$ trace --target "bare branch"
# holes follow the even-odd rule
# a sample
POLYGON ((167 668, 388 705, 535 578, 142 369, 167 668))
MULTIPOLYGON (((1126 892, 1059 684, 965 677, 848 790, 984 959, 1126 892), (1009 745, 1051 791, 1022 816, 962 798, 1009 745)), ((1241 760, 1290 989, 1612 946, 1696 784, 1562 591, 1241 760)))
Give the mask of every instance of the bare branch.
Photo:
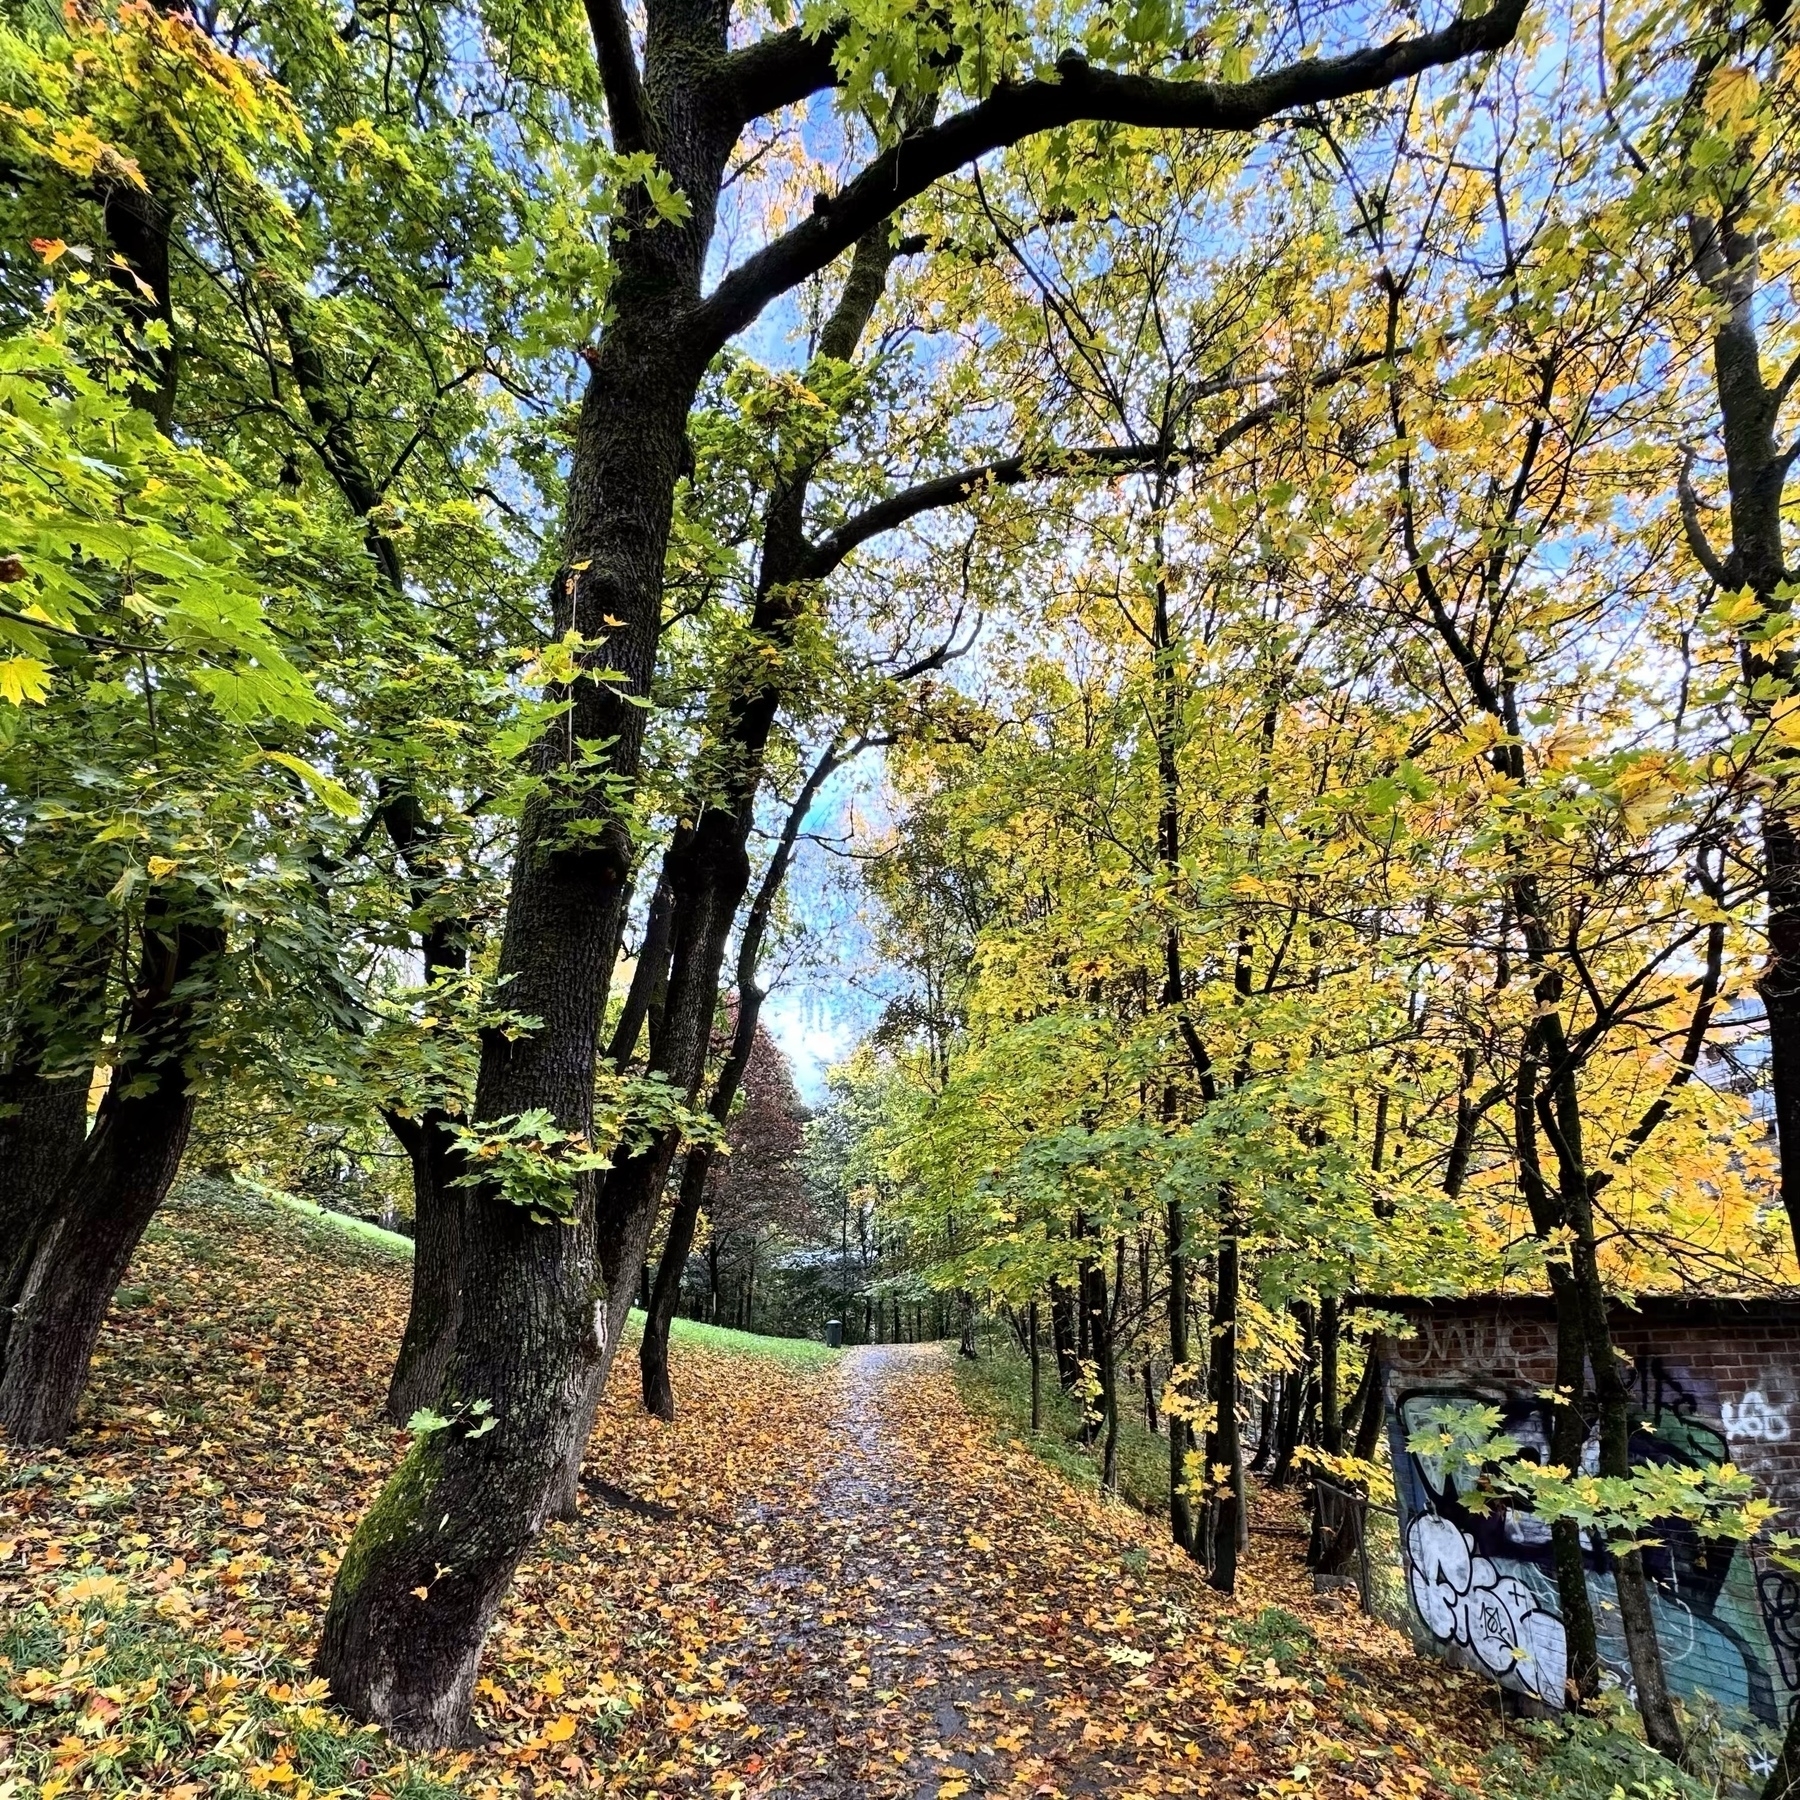
POLYGON ((1716 586, 1726 590, 1735 585, 1730 578, 1725 561, 1715 551, 1706 536, 1699 512, 1699 501, 1690 475, 1697 455, 1691 447, 1685 447, 1678 481, 1679 508, 1684 534, 1691 552, 1716 586))

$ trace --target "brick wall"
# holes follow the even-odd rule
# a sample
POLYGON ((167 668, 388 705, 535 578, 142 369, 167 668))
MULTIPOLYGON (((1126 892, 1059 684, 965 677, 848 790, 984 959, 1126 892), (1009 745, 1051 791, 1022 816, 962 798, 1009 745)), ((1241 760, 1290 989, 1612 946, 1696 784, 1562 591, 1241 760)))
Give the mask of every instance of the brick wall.
MULTIPOLYGON (((1496 1298, 1443 1302, 1379 1301, 1370 1304, 1407 1313, 1410 1329, 1379 1344, 1409 1594, 1422 1638, 1442 1653, 1548 1704, 1560 1704, 1563 1678, 1561 1623, 1545 1527, 1518 1510, 1465 1504, 1452 1476, 1406 1447, 1428 1408, 1458 1401, 1500 1406, 1506 1431, 1547 1460, 1549 1409, 1541 1394, 1555 1378, 1555 1323, 1547 1300, 1496 1298)), ((1614 1313, 1614 1340, 1633 1375, 1633 1459, 1702 1465, 1729 1459, 1782 1509, 1781 1526, 1800 1527, 1800 1305, 1756 1302, 1686 1302, 1664 1299, 1614 1313)), ((1646 1557, 1670 1684, 1690 1700, 1702 1695, 1747 1727, 1778 1728, 1800 1683, 1800 1583, 1755 1547, 1702 1542, 1687 1528, 1672 1528, 1646 1557)), ((1608 1560, 1599 1544, 1589 1545, 1589 1580, 1604 1658, 1623 1681, 1629 1678, 1608 1560)))

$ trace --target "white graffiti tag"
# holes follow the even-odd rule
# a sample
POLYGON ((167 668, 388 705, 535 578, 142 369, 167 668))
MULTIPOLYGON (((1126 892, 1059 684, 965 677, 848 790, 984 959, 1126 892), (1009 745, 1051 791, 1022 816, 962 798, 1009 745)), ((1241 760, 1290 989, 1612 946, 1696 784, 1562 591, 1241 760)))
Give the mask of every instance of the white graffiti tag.
POLYGON ((1494 1676, 1513 1675, 1527 1690, 1554 1704, 1562 1704, 1566 1670, 1566 1639, 1561 1619, 1541 1609, 1529 1587, 1475 1552, 1472 1540, 1449 1519, 1423 1514, 1414 1519, 1408 1533, 1409 1587, 1417 1613, 1438 1640, 1465 1647, 1494 1676))
POLYGON ((1721 1406, 1721 1415, 1727 1437, 1735 1441, 1786 1442, 1791 1435, 1786 1406, 1772 1406, 1760 1389, 1750 1389, 1737 1405, 1725 1400, 1721 1406))

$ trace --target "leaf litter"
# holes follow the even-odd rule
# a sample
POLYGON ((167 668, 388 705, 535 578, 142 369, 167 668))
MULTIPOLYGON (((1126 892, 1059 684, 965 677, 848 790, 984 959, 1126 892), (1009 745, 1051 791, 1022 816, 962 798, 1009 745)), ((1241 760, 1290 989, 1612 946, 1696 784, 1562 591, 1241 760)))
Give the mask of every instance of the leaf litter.
POLYGON ((675 1338, 676 1424, 663 1426, 638 1408, 633 1358, 621 1360, 591 1446, 580 1515, 549 1529, 522 1570, 484 1655, 470 1749, 407 1759, 333 1711, 306 1665, 335 1568, 355 1521, 407 1444, 379 1415, 406 1305, 407 1267, 391 1253, 217 1184, 195 1183, 164 1209, 122 1288, 69 1451, 0 1450, 0 1800, 53 1800, 72 1793, 418 1800, 506 1793, 955 1800, 960 1796, 1330 1796, 1391 1800, 1481 1787, 1481 1760, 1501 1732, 1482 1683, 1416 1657, 1402 1636, 1310 1590, 1285 1496, 1259 1498, 1262 1520, 1232 1600, 1216 1595, 1150 1518, 1070 1483, 962 1407, 947 1354, 935 1346, 854 1351, 822 1366, 675 1338))

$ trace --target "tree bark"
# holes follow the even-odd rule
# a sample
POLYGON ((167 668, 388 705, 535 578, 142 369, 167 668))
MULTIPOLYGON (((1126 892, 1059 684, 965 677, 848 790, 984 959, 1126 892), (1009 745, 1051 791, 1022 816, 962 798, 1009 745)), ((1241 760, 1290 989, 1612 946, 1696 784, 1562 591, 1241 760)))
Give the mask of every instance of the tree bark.
POLYGON ((1089 1340, 1100 1383, 1100 1414, 1095 1433, 1101 1445, 1101 1486, 1110 1492, 1116 1488, 1118 1416, 1116 1359, 1106 1269, 1097 1258, 1089 1267, 1086 1285, 1087 1303, 1090 1316, 1089 1340))
MULTIPOLYGON (((314 1665, 339 1705, 410 1747, 447 1746, 464 1736, 481 1645, 522 1555, 541 1531, 585 1439, 590 1409, 624 1325, 633 1283, 617 1278, 643 1257, 651 1220, 642 1212, 596 1221, 597 1182, 588 1174, 571 1182, 571 1222, 538 1224, 493 1183, 466 1190, 460 1328, 443 1389, 451 1405, 489 1404, 490 1430, 459 1424, 421 1438, 357 1529, 338 1573, 314 1665)), ((604 661, 624 671, 624 687, 583 678, 564 695, 570 713, 537 747, 539 786, 522 823, 499 962, 509 1008, 543 1022, 528 1034, 484 1038, 474 1118, 498 1123, 543 1106, 563 1129, 584 1135, 591 1129, 598 1028, 616 953, 632 858, 627 817, 579 764, 578 744, 608 743, 612 774, 627 784, 637 773, 645 713, 628 699, 648 693, 660 617, 662 561, 700 361, 668 325, 694 287, 718 177, 689 183, 673 172, 696 201, 694 231, 661 224, 625 240, 613 324, 599 349, 581 413, 571 476, 567 561, 554 595, 555 624, 604 645, 604 661), (690 243, 688 270, 657 267, 678 240, 690 243)))
POLYGON ((461 1316, 461 1267, 463 1188, 453 1185, 462 1168, 450 1136, 451 1116, 434 1108, 416 1120, 387 1115, 388 1125, 409 1156, 414 1198, 414 1249, 409 1311, 386 1402, 386 1415, 395 1425, 404 1425, 421 1408, 433 1408, 439 1403, 461 1316))
POLYGON ((1067 1290, 1053 1277, 1049 1283, 1051 1310, 1052 1341, 1060 1386, 1066 1392, 1072 1391, 1079 1379, 1079 1359, 1076 1341, 1075 1308, 1067 1290))
POLYGON ((91 1131, 67 1172, 51 1221, 44 1227, 19 1290, 0 1379, 0 1427, 17 1444, 61 1444, 72 1427, 94 1348, 110 1301, 150 1220, 170 1189, 185 1148, 195 1106, 186 1061, 192 1047, 198 997, 206 992, 225 940, 222 930, 210 924, 152 915, 142 927, 139 968, 118 1062, 91 1131))
POLYGON ((81 1151, 86 1133, 87 1081, 75 1076, 57 1079, 43 1075, 34 1064, 0 1076, 0 1368, 4 1367, 12 1314, 36 1249, 51 1219, 68 1175, 81 1151))
POLYGON ((1237 1341, 1240 1270, 1236 1218, 1228 1210, 1219 1244, 1210 1364, 1214 1418, 1206 1455, 1210 1493, 1214 1489, 1208 1580, 1215 1589, 1228 1594, 1235 1591, 1241 1527, 1243 1523, 1241 1453, 1237 1416, 1239 1399, 1237 1341))
MULTIPOLYGON (((1712 579, 1726 591, 1748 588, 1768 619, 1792 610, 1786 587, 1800 572, 1786 567, 1781 515, 1786 484, 1795 460, 1778 442, 1779 415, 1787 390, 1764 379, 1756 309, 1761 246, 1754 218, 1754 181, 1746 168, 1743 196, 1719 219, 1693 218, 1688 225, 1693 265, 1719 310, 1713 341, 1714 384, 1727 472, 1731 546, 1722 558, 1709 545, 1685 467, 1681 482, 1682 517, 1691 548, 1712 579)), ((1767 950, 1758 985, 1769 1025, 1771 1082, 1781 1160, 1781 1191, 1792 1237, 1800 1251, 1800 834, 1792 776, 1776 775, 1762 804, 1767 950)), ((1793 693, 1800 662, 1789 647, 1772 652, 1761 638, 1745 637, 1740 646, 1750 714, 1766 723, 1771 697, 1793 693)))
POLYGON ((639 1355, 644 1409, 663 1421, 674 1421, 675 1401, 669 1373, 669 1333, 679 1299, 682 1276, 693 1242, 712 1161, 709 1146, 695 1145, 688 1150, 677 1200, 673 1209, 647 1307, 639 1355))
POLYGON ((1256 1450, 1248 1466, 1251 1472, 1260 1474, 1265 1470, 1274 1448, 1275 1400, 1279 1385, 1272 1386, 1265 1380, 1261 1388, 1260 1412, 1256 1450))
POLYGON ((665 856, 647 911, 643 940, 638 949, 632 978, 606 1053, 615 1070, 622 1070, 635 1056, 646 1022, 661 1011, 657 999, 666 993, 673 902, 669 884, 668 862, 665 856))
POLYGON ((1321 1298, 1319 1312, 1319 1360, 1321 1448, 1333 1457, 1342 1453, 1342 1427, 1339 1406, 1339 1356, 1340 1326, 1339 1303, 1336 1295, 1328 1295, 1321 1298))
POLYGON ((1031 1399, 1030 1428, 1033 1435, 1037 1435, 1041 1428, 1041 1372, 1039 1350, 1039 1304, 1035 1296, 1028 1304, 1028 1325, 1031 1399))

